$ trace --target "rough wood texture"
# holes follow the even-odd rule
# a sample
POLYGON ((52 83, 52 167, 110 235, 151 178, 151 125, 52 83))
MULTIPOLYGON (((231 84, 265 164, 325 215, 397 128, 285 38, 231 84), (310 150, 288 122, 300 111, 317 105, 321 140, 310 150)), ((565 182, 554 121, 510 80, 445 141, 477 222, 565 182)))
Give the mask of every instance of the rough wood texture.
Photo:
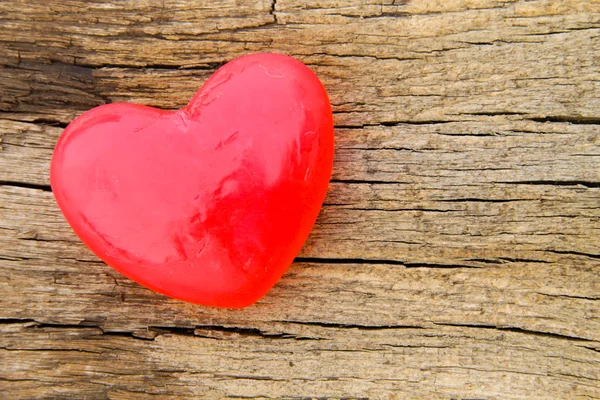
POLYGON ((592 0, 540 1, 483 0, 411 1, 182 0, 86 1, 7 0, 0 2, 0 307, 0 390, 6 398, 189 398, 303 398, 307 397, 414 398, 600 398, 600 2, 592 0), (319 74, 330 93, 336 120, 336 159, 331 189, 318 222, 299 258, 276 288, 255 306, 242 310, 210 309, 174 301, 141 288, 100 262, 79 242, 61 216, 49 189, 48 170, 52 149, 63 128, 75 115, 105 102, 126 101, 173 109, 182 106, 219 65, 243 53, 274 50, 299 57, 319 74))

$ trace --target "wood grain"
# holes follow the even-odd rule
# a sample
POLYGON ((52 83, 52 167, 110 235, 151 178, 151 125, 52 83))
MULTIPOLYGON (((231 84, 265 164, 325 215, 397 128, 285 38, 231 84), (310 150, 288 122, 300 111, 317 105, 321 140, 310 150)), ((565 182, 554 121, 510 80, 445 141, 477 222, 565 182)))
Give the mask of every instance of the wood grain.
POLYGON ((0 1, 0 291, 0 389, 10 398, 381 398, 600 398, 600 3, 596 1, 496 1, 492 0, 406 1, 242 1, 22 1, 0 1), (336 126, 336 156, 331 188, 318 221, 303 251, 279 284, 255 306, 242 310, 220 310, 181 303, 146 290, 103 265, 73 234, 54 202, 47 176, 53 147, 67 122, 93 106, 122 100, 170 109, 181 108, 217 67, 237 56, 255 51, 277 51, 297 57, 317 72, 330 93, 336 126))

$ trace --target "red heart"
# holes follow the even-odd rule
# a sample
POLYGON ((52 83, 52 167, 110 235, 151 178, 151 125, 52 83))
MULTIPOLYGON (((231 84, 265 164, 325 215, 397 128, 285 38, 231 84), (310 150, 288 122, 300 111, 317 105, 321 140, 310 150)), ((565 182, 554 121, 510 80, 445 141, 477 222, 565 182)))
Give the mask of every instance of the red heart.
POLYGON ((177 111, 164 111, 140 105, 116 103, 94 108, 76 119, 68 126, 56 145, 51 166, 51 183, 56 200, 69 223, 85 244, 103 260, 124 275, 153 290, 181 300, 219 307, 245 307, 259 299, 277 282, 300 250, 316 219, 325 196, 331 173, 334 143, 332 114, 326 91, 314 73, 303 64, 287 56, 267 53, 244 56, 224 65, 202 87, 187 106, 177 111))

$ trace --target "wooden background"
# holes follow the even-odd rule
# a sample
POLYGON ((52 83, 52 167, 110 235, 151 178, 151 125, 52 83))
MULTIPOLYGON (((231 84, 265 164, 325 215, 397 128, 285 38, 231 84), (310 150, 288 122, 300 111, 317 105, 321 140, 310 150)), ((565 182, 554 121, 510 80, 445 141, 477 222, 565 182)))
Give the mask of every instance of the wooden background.
POLYGON ((169 399, 174 398, 498 398, 600 398, 600 2, 595 0, 403 0, 273 0, 130 0, 126 1, 42 0, 1 0, 0 5, 0 386, 3 398, 169 399), (102 263, 76 238, 58 210, 49 187, 48 168, 54 143, 72 118, 93 106, 122 100, 175 110, 183 106, 214 69, 241 54, 273 50, 297 57, 317 72, 330 93, 336 125, 336 158, 330 190, 317 225, 296 262, 278 285, 255 306, 240 311, 205 308, 169 299, 138 286, 102 263))

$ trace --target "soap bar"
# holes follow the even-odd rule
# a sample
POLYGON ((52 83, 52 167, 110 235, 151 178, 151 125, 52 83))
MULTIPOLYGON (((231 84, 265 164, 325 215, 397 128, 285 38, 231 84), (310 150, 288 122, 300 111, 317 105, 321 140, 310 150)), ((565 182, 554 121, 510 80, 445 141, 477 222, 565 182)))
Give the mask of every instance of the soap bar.
POLYGON ((75 232, 96 255, 116 270, 149 289, 180 300, 210 306, 236 308, 251 305, 268 292, 284 273, 301 249, 315 222, 326 193, 332 170, 334 143, 332 112, 326 91, 317 77, 306 65, 286 55, 259 53, 237 58, 218 69, 183 109, 167 111, 136 104, 114 103, 89 110, 69 124, 59 139, 53 154, 50 171, 51 185, 58 205, 75 232))

